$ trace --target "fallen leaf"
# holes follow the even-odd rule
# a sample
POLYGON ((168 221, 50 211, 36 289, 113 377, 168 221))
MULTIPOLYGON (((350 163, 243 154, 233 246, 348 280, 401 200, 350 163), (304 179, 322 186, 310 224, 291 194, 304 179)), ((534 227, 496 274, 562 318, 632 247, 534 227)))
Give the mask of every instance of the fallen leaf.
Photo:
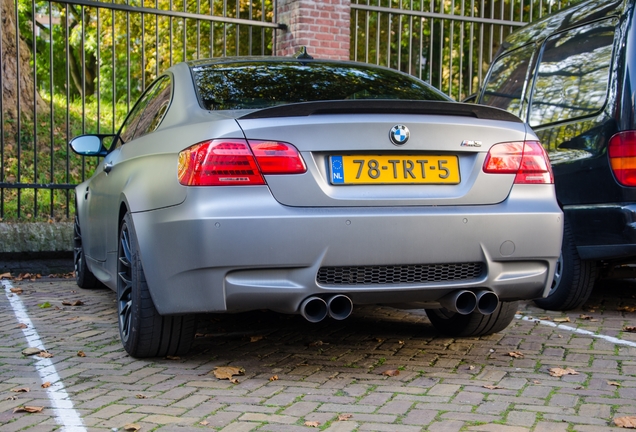
POLYGON ((625 326, 623 329, 623 331, 628 332, 636 333, 636 326, 625 326))
POLYGON ((142 394, 136 394, 135 398, 136 397, 138 399, 145 399, 148 397, 142 394))
POLYGON ((396 369, 394 370, 386 370, 383 372, 382 373, 383 376, 387 376, 391 377, 396 376, 400 374, 400 371, 396 369))
POLYGON ((16 327, 22 329, 28 328, 28 325, 23 323, 21 323, 16 327))
POLYGON ((85 304, 80 300, 77 300, 72 302, 70 301, 64 301, 63 300, 62 305, 69 306, 80 306, 85 304))
POLYGON ((549 374, 554 377, 560 377, 566 375, 577 375, 580 373, 570 368, 563 369, 558 367, 554 367, 549 369, 549 374))
POLYGON ((13 279, 13 276, 8 272, 6 273, 0 274, 0 279, 13 279))
POLYGON ((49 388, 51 386, 51 382, 47 381, 48 382, 44 382, 41 386, 43 388, 49 388))
POLYGON ((77 352, 77 356, 80 357, 86 357, 86 354, 81 350, 77 352))
POLYGON ((560 318, 554 318, 553 321, 557 323, 570 322, 571 322, 569 317, 562 317, 560 318))
POLYGON ((182 359, 178 356, 175 356, 167 355, 165 358, 169 360, 179 360, 182 359))
POLYGON ((578 317, 581 319, 585 320, 589 320, 593 319, 593 317, 589 315, 582 314, 578 317))
POLYGON ((515 352, 510 352, 509 351, 508 356, 515 358, 524 358, 524 354, 518 351, 513 351, 515 352))
POLYGON ((203 421, 202 421, 198 424, 205 426, 209 425, 209 422, 205 420, 203 421))
POLYGON ((540 320, 549 321, 552 319, 550 317, 546 316, 542 317, 537 318, 540 320))
POLYGON ((10 391, 15 392, 28 392, 31 390, 27 387, 22 387, 24 388, 15 388, 10 390, 10 391))
POLYGON ((278 375, 275 375, 269 378, 270 383, 271 381, 275 381, 279 379, 278 375))
POLYGON ((621 383, 614 381, 607 381, 607 384, 610 385, 618 387, 622 386, 621 385, 621 383))
POLYGON ((15 278, 16 281, 20 281, 27 280, 34 281, 37 279, 41 278, 41 275, 39 274, 23 273, 24 274, 19 274, 18 277, 15 278))
POLYGON ((232 378, 233 376, 238 375, 244 375, 245 371, 244 368, 240 367, 229 366, 217 367, 213 370, 213 373, 217 379, 227 379, 234 383, 235 381, 238 382, 237 380, 232 378))
POLYGON ((402 345, 406 343, 404 342, 406 341, 400 340, 399 339, 398 344, 402 345))
POLYGON ((263 339, 265 337, 261 335, 256 335, 258 336, 251 336, 250 338, 250 342, 256 342, 263 339))
POLYGON ((482 387, 493 390, 496 389, 503 389, 503 387, 495 385, 485 385, 482 387))
POLYGON ((48 302, 45 302, 41 304, 38 304, 38 308, 39 307, 43 309, 46 308, 50 308, 51 306, 52 305, 48 302))
POLYGON ((312 342, 308 344, 308 346, 313 347, 318 346, 327 345, 329 344, 322 342, 324 341, 318 340, 313 342, 312 342))
POLYGON ((635 312, 636 310, 636 306, 623 306, 617 308, 617 311, 630 312, 635 312))
POLYGON ((468 368, 468 370, 474 370, 475 368, 475 366, 474 365, 470 365, 468 368))
POLYGON ((351 418, 352 416, 352 414, 340 414, 338 417, 338 421, 345 421, 351 418))
POLYGON ((124 430, 127 431, 131 431, 135 432, 140 430, 141 428, 142 427, 138 425, 133 423, 128 424, 124 425, 124 430))
POLYGON ((51 353, 47 351, 44 350, 37 354, 38 357, 45 358, 52 358, 54 355, 51 353))
POLYGON ((384 339, 380 338, 375 338, 376 341, 380 343, 384 342, 384 339))
POLYGON ((575 390, 581 390, 585 387, 582 386, 578 386, 573 389, 575 390))
POLYGON ((318 427, 320 424, 320 422, 316 421, 307 421, 303 424, 306 426, 311 427, 318 427))
POLYGON ((596 319, 592 318, 591 320, 590 318, 590 322, 597 322, 600 320, 596 319))
POLYGON ((23 293, 23 289, 21 288, 11 288, 10 291, 11 292, 15 294, 20 295, 23 293))
POLYGON ((23 350, 22 349, 22 354, 26 356, 32 356, 41 353, 43 350, 39 348, 31 347, 30 347, 23 350))
POLYGON ((636 417, 632 416, 626 416, 624 417, 619 417, 614 419, 614 424, 619 427, 626 428, 636 428, 636 417))
POLYGON ((18 397, 14 395, 10 396, 4 399, 7 400, 13 401, 18 399, 18 397))
POLYGON ((32 413, 37 413, 41 412, 44 408, 45 407, 29 406, 19 406, 15 408, 14 407, 13 413, 23 412, 32 413))
POLYGON ((533 384, 541 384, 541 381, 537 380, 533 380, 533 382, 532 380, 533 384))

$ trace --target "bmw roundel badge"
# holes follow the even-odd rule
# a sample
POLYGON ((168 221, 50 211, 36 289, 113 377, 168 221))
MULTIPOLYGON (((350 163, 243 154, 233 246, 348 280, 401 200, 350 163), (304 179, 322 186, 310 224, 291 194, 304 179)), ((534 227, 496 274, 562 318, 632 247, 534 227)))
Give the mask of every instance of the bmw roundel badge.
POLYGON ((393 127, 390 131, 389 136, 392 143, 396 145, 402 145, 406 143, 410 137, 410 133, 408 128, 405 125, 399 124, 393 127))

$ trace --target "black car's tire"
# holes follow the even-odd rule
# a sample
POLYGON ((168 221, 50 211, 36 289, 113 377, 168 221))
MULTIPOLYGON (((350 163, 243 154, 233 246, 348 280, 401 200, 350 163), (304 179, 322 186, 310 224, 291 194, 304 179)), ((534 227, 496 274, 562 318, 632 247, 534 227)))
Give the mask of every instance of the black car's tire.
POLYGON ((596 280, 597 272, 597 264, 593 261, 582 260, 577 251, 569 225, 566 220, 564 227, 563 240, 561 254, 557 266, 551 288, 547 297, 535 300, 536 305, 544 309, 553 310, 568 310, 577 308, 583 305, 589 297, 593 289, 596 280))
POLYGON ((118 251, 118 265, 117 298, 119 331, 124 348, 132 356, 138 358, 184 355, 190 349, 196 330, 196 316, 192 315, 176 316, 161 316, 157 311, 150 294, 139 254, 137 239, 130 214, 125 214, 121 224, 118 251))
POLYGON ((426 309, 426 313, 434 328, 441 333, 450 336, 468 337, 469 336, 482 336, 487 335, 501 331, 507 327, 512 321, 518 309, 518 301, 511 302, 500 302, 494 312, 489 315, 484 315, 477 311, 464 315, 456 313, 444 308, 438 309, 426 309))
POLYGON ((78 216, 76 215, 74 219, 74 234, 73 238, 74 254, 74 271, 77 285, 81 288, 89 289, 92 288, 100 287, 101 284, 88 267, 86 263, 84 250, 83 248, 81 231, 78 216))

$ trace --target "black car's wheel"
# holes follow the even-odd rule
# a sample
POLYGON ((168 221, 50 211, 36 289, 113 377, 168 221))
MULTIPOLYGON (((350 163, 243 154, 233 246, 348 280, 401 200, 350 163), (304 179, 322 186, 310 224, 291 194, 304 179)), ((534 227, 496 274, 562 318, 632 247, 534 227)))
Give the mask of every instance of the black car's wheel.
POLYGON ((535 300, 535 303, 542 308, 552 310, 569 310, 582 306, 589 297, 593 289, 597 273, 597 267, 595 262, 582 260, 577 251, 569 225, 566 220, 564 228, 562 248, 560 257, 557 263, 556 269, 551 288, 547 297, 535 300))
POLYGON ((81 288, 95 288, 101 286, 101 284, 88 267, 86 263, 82 240, 81 230, 80 228, 78 215, 76 215, 74 219, 74 234, 73 238, 74 254, 74 271, 77 285, 81 288))
POLYGON ((130 214, 126 214, 121 223, 118 252, 118 265, 117 298, 120 336, 125 349, 130 355, 137 358, 184 354, 189 350, 193 340, 196 328, 196 316, 161 316, 156 309, 150 294, 140 259, 135 232, 130 214))
POLYGON ((518 307, 518 301, 512 302, 500 302, 494 312, 489 315, 484 315, 477 311, 464 315, 456 313, 444 308, 438 309, 426 309, 427 315, 433 326, 441 333, 451 336, 459 336, 463 337, 472 336, 483 336, 498 332, 506 328, 513 320, 518 307))

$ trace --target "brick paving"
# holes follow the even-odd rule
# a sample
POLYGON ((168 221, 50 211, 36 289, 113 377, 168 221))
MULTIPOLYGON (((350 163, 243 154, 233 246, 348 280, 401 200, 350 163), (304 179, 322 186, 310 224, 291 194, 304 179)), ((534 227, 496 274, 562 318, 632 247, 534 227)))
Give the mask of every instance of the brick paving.
MULTIPOLYGON (((437 335, 422 311, 408 311, 376 306, 358 307, 348 320, 309 324, 301 318, 264 311, 232 315, 208 315, 200 318, 197 338, 191 353, 178 359, 135 360, 124 353, 117 333, 115 295, 107 289, 80 290, 73 281, 43 278, 36 281, 11 282, 24 291, 19 297, 44 346, 53 356, 50 360, 87 431, 123 431, 125 425, 134 423, 144 431, 190 431, 215 430, 227 432, 323 430, 333 432, 366 431, 414 432, 419 431, 449 432, 464 431, 510 432, 523 431, 596 431, 615 430, 613 418, 636 415, 636 348, 538 323, 531 319, 516 319, 506 331, 486 337, 454 339, 437 335), (210 372, 217 366, 240 366, 246 371, 237 384, 215 378, 210 372), (548 372, 551 367, 572 368, 579 374, 552 378, 548 372), (63 306, 62 301, 82 300, 82 306, 63 306), (399 370, 398 376, 382 375, 387 370, 399 370), (518 359, 510 356, 513 351, 523 353, 518 359)), ((56 431, 56 408, 43 387, 37 359, 20 354, 28 345, 8 298, 3 292, 0 303, 0 431, 56 431), (17 406, 44 406, 41 413, 13 412, 17 406), (11 390, 28 386, 29 392, 16 393, 11 390)), ((636 333, 625 332, 623 327, 636 325, 636 311, 636 282, 608 281, 598 288, 583 309, 565 313, 544 311, 527 302, 520 305, 520 316, 548 320, 570 318, 566 325, 636 343, 636 333)))

